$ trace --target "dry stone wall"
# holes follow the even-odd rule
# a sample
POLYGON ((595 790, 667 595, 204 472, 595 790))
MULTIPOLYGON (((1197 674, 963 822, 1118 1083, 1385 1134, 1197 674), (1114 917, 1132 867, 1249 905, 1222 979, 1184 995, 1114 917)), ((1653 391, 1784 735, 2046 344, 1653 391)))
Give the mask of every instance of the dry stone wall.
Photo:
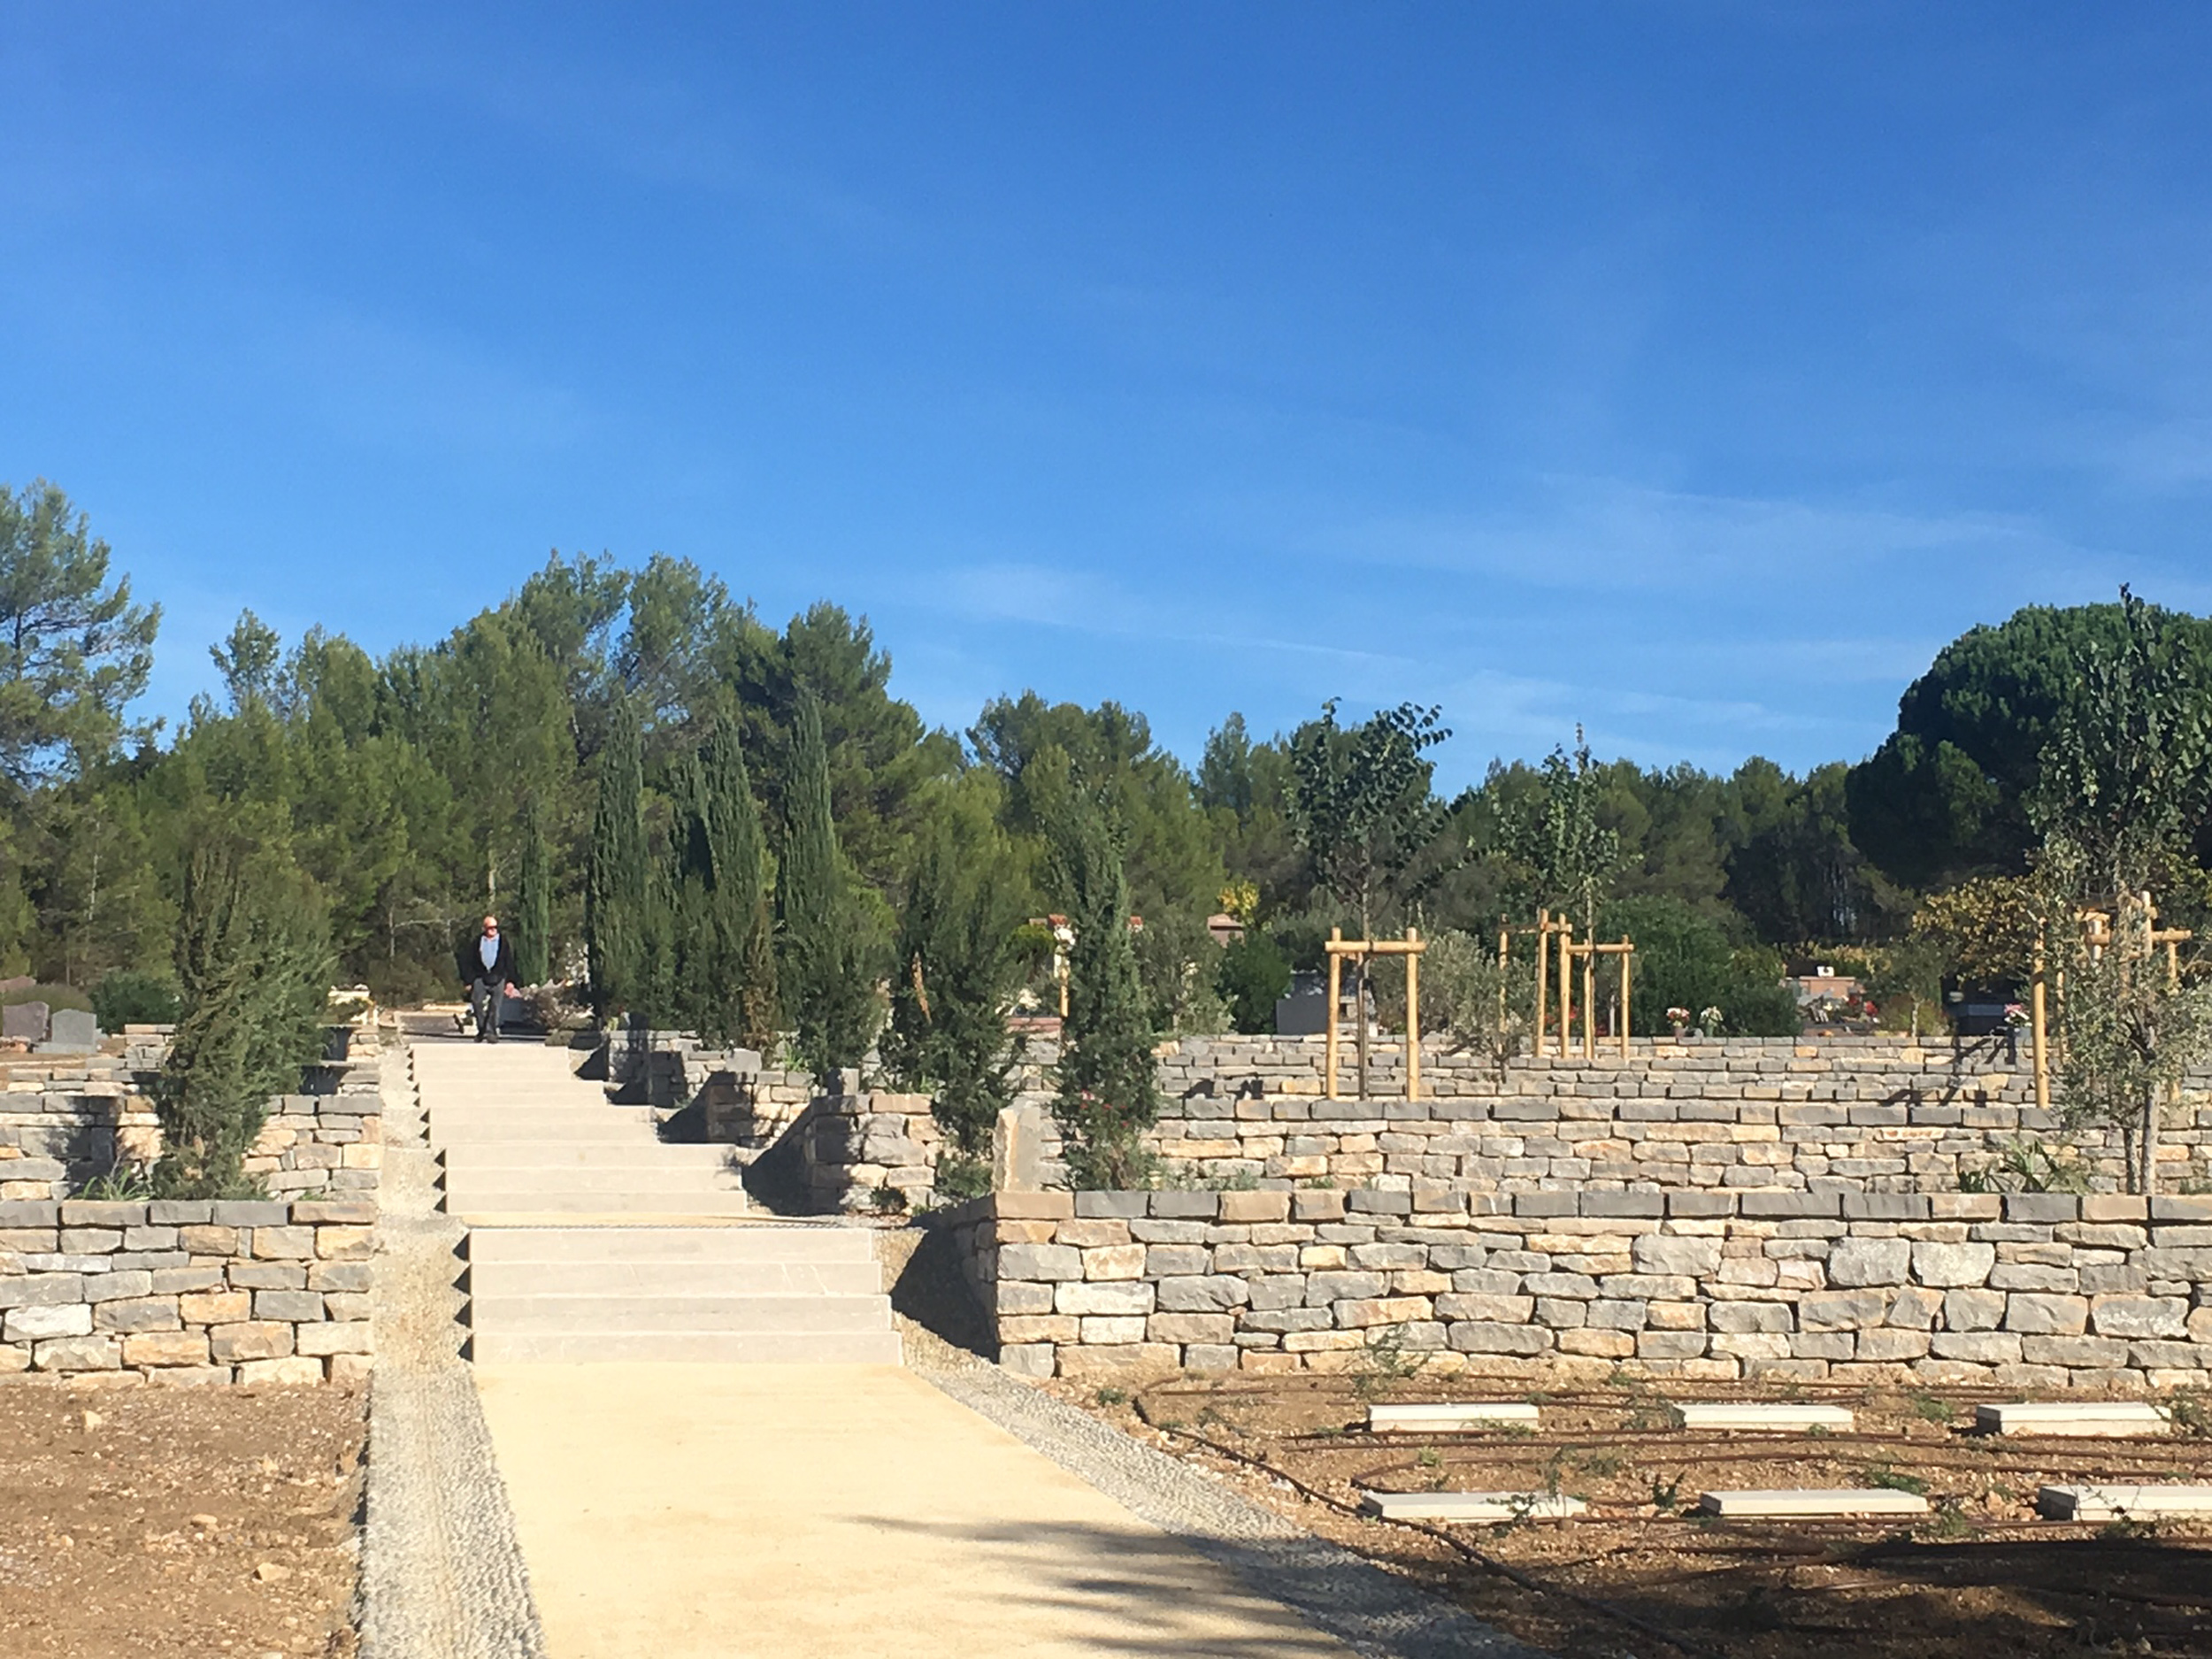
POLYGON ((1095 1377, 1178 1368, 1275 1371, 1425 1368, 1540 1380, 1627 1371, 1694 1378, 1983 1383, 2027 1390, 2202 1386, 2212 1362, 2212 1198, 1699 1191, 1472 1194, 1426 1183, 1411 1191, 1003 1193, 946 1212, 971 1283, 995 1323, 1003 1365, 1025 1374, 1095 1377))
MULTIPOLYGON (((18 1059, 0 1064, 0 1202, 63 1199, 89 1179, 119 1165, 151 1163, 162 1147, 149 1090, 168 1049, 166 1027, 127 1026, 123 1053, 18 1059)), ((380 1071, 373 1035, 364 1034, 362 1052, 352 1061, 310 1069, 321 1090, 276 1096, 267 1103, 262 1131, 244 1162, 245 1173, 273 1198, 374 1192, 381 1159, 380 1071)))
MULTIPOLYGON (((1438 1180, 1474 1191, 1672 1188, 1893 1192, 1956 1191, 2019 1136, 2050 1137, 2057 1119, 2034 1107, 2028 1055, 2006 1039, 1941 1046, 1886 1037, 1635 1044, 1630 1058, 1517 1060, 1503 1074, 1476 1056, 1424 1047, 1422 1100, 1403 1100, 1401 1046, 1379 1049, 1367 1100, 1325 1098, 1321 1038, 1203 1038, 1162 1045, 1159 1069, 1165 1105, 1150 1142, 1172 1177, 1190 1185, 1254 1185, 1276 1191, 1316 1182, 1400 1190, 1438 1180)), ((2165 1136, 2162 1187, 2212 1185, 2212 1074, 2193 1078, 2165 1136)), ((2123 1187, 2124 1162, 2116 1133, 2071 1135, 2097 1187, 2123 1187)), ((1058 1149, 1048 1129, 1048 1160, 1058 1149)))
MULTIPOLYGON (((2023 1136, 2071 1144, 2093 1189, 2124 1186, 2124 1151, 2116 1133, 2062 1133, 2055 1115, 2035 1108, 2028 1056, 2008 1038, 1939 1044, 1873 1037, 1637 1043, 1629 1058, 1517 1060, 1506 1069, 1434 1044, 1424 1046, 1422 1099, 1402 1099, 1402 1043, 1376 1045, 1368 1099, 1325 1099, 1320 1038, 1204 1038, 1163 1043, 1158 1052, 1164 1111, 1147 1141, 1171 1185, 1285 1191, 1312 1185, 1403 1191, 1433 1181, 1471 1191, 1770 1190, 1898 1193, 1959 1191, 2023 1136)), ((864 1093, 851 1075, 829 1106, 804 1073, 764 1067, 751 1051, 710 1051, 681 1036, 626 1034, 609 1062, 613 1087, 645 1090, 658 1105, 700 1105, 710 1138, 764 1149, 802 1121, 816 1190, 862 1209, 887 1184, 921 1202, 940 1140, 921 1097, 864 1093)), ((2212 1188, 2212 1074, 2193 1078, 2163 1137, 2162 1189, 2212 1188)), ((1037 1110, 1044 1185, 1065 1180, 1047 1085, 1057 1047, 1033 1041, 1018 1076, 1018 1102, 1037 1110)))
POLYGON ((372 1230, 377 1211, 373 1194, 277 1202, 88 1202, 43 1200, 0 1202, 0 1374, 26 1371, 141 1377, 168 1384, 354 1382, 365 1379, 371 1354, 370 1303, 372 1230))

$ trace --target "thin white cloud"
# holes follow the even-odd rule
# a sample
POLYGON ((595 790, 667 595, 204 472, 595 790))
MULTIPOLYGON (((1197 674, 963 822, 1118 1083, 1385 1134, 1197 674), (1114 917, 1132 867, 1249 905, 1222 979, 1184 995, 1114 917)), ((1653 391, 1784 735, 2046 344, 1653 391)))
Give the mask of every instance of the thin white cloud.
POLYGON ((1309 534, 1311 551, 1379 564, 1501 577, 1538 587, 1564 589, 1662 589, 1740 581, 1797 583, 1812 577, 1846 580, 1876 563, 1944 555, 2020 557, 2055 552, 2064 545, 2030 519, 1990 512, 1917 513, 1807 501, 1707 495, 1658 489, 1612 479, 1553 476, 1545 479, 1541 501, 1512 511, 1387 515, 1343 520, 1309 534))

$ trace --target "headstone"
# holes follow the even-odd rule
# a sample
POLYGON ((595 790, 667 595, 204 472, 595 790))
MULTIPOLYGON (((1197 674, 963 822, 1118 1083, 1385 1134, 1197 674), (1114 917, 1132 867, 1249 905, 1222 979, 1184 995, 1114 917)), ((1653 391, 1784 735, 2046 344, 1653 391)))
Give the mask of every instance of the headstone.
POLYGON ((2076 1402, 2014 1402, 1978 1405, 1976 1409, 1976 1431, 2001 1435, 2024 1434, 2074 1438, 2125 1438, 2167 1433, 2170 1425, 2165 1414, 2151 1403, 2138 1402, 2100 1401, 2076 1402))
POLYGON ((1326 994, 1323 975, 1317 971, 1295 971, 1289 992, 1275 1003, 1275 1027, 1277 1035, 1288 1036, 1320 1034, 1325 1031, 1327 1023, 1326 994))
POLYGON ((1672 1403, 1667 1408, 1676 1427, 1686 1429, 1778 1432, 1805 1432, 1816 1429, 1833 1432, 1849 1432, 1854 1427, 1855 1417, 1848 1408, 1820 1405, 1722 1403, 1672 1403))
POLYGON ((993 1191, 1034 1192, 1042 1189, 1044 1113, 1040 1107, 1030 1105, 1002 1109, 995 1122, 993 1142, 993 1191))
POLYGON ((45 1051, 62 1053, 91 1053, 98 1050, 101 1036, 96 1018, 90 1011, 69 1009, 56 1009, 50 1014, 49 1036, 42 1047, 45 1051))
POLYGON ((1862 1517, 1920 1516, 1930 1512, 1926 1498, 1910 1492, 1878 1489, 1840 1489, 1747 1490, 1704 1493, 1700 1499, 1701 1512, 1719 1517, 1788 1519, 1846 1518, 1862 1517))
POLYGON ((1585 1502, 1563 1494, 1541 1492, 1436 1492, 1432 1493, 1363 1493, 1361 1508, 1366 1512, 1391 1520, 1425 1520, 1479 1524, 1502 1524, 1536 1519, 1566 1519, 1586 1512, 1585 1502))
POLYGON ((2095 1522, 2212 1515, 2212 1486, 2162 1485, 2100 1484, 2041 1486, 2038 1498, 2039 1511, 2049 1519, 2095 1522))
POLYGON ((1507 1402, 1479 1403, 1414 1403, 1371 1405, 1368 1427, 1372 1432, 1441 1432, 1503 1426, 1533 1429, 1539 1425, 1539 1408, 1532 1404, 1507 1402))
POLYGON ((43 1042, 48 1037, 50 1013, 49 1006, 45 1002, 31 1002, 8 1005, 0 1009, 0 1040, 21 1041, 35 1043, 43 1042))

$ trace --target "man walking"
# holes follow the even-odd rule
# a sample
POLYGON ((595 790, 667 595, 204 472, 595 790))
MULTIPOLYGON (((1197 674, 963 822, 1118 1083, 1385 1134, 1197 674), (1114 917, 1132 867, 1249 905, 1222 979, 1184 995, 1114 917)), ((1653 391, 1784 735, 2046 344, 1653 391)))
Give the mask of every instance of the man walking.
POLYGON ((461 949, 459 967, 476 1022, 476 1041, 496 1042, 502 995, 517 995, 513 982, 515 969, 511 946, 501 933, 495 916, 483 917, 480 935, 461 949))

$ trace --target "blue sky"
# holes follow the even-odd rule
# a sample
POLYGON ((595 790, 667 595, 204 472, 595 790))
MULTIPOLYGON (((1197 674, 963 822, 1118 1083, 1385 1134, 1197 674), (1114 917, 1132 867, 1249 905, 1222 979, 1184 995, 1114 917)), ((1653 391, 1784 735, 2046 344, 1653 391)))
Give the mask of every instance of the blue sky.
POLYGON ((1187 757, 1232 708, 1263 731, 1292 726, 1326 698, 1445 704, 1447 783, 1588 731, 1601 753, 1725 767, 1756 751, 1796 767, 1866 753, 1890 726, 1898 694, 1946 639, 2024 604, 2101 599, 2126 580, 2162 603, 2212 611, 2203 512, 2212 491, 2212 10, 2182 5, 1611 4, 649 7, 1 4, 0 480, 59 481, 166 617, 151 707, 173 715, 213 677, 204 648, 249 604, 289 636, 318 621, 376 649, 434 636, 508 591, 552 549, 691 557, 780 621, 820 595, 870 616, 909 699, 956 728, 1002 690, 1133 704, 1187 757))

